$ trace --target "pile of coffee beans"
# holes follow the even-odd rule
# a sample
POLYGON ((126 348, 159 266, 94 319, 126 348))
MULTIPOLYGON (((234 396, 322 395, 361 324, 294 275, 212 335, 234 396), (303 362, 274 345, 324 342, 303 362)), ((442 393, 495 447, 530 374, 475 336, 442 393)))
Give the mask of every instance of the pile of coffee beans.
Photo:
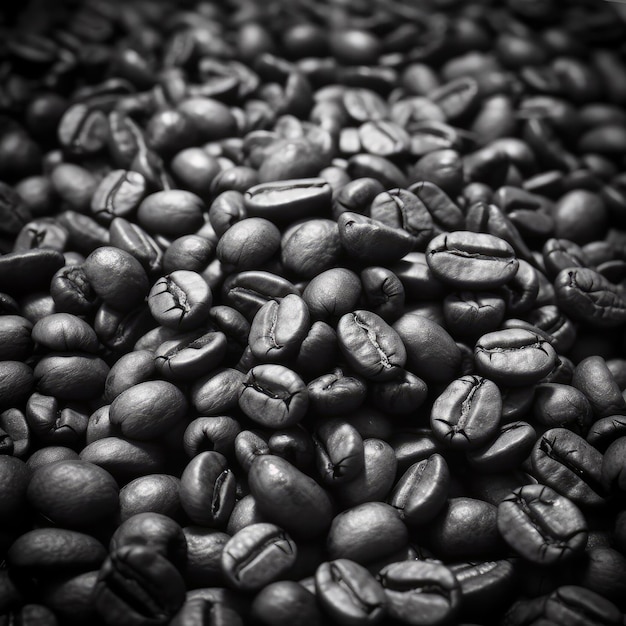
POLYGON ((0 26, 0 625, 45 626, 350 626, 383 625, 624 626, 626 620, 626 26, 610 3, 596 0, 159 0, 38 0, 13 4, 0 26))

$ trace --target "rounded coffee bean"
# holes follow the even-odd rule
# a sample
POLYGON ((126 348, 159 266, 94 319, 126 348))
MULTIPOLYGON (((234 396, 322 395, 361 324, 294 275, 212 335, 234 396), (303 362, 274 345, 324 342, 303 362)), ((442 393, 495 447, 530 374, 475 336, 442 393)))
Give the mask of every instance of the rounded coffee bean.
POLYGON ((519 265, 512 247, 506 241, 492 235, 465 231, 456 231, 451 233, 443 233, 431 240, 426 251, 426 260, 431 270, 436 277, 459 290, 484 290, 499 287, 510 281, 516 273, 519 265))
POLYGON ((378 575, 387 598, 388 610, 390 616, 412 626, 427 626, 442 625, 451 622, 459 610, 462 598, 460 585, 453 573, 449 568, 438 562, 426 561, 406 561, 391 564, 383 568, 378 575))
POLYGON ((339 513, 333 520, 327 535, 327 554, 332 559, 345 558, 364 564, 383 558, 405 547, 408 541, 408 531, 395 508, 382 502, 366 502, 339 513))
POLYGON ((250 490, 258 504, 259 511, 269 520, 278 524, 294 535, 309 538, 318 536, 328 528, 332 519, 333 505, 326 491, 314 480, 283 458, 272 454, 258 456, 253 460, 248 473, 248 482, 250 490))
POLYGON ((30 506, 41 515, 56 524, 73 528, 88 527, 99 522, 110 519, 117 511, 119 503, 119 490, 115 480, 106 470, 92 463, 82 460, 61 460, 41 467, 34 472, 28 486, 27 495, 30 506))
POLYGON ((362 291, 361 282, 357 274, 345 268, 335 268, 324 271, 312 278, 305 289, 302 296, 309 309, 312 318, 330 321, 338 318, 352 310, 356 306, 362 291))
POLYGON ((83 269, 88 280, 96 294, 105 302, 119 311, 129 311, 143 302, 149 288, 148 278, 142 266, 136 258, 123 250, 110 246, 96 248, 88 257, 83 265, 83 269))
POLYGON ((196 232, 203 225, 203 214, 205 207, 202 199, 195 194, 188 191, 177 189, 171 189, 154 193, 146 197, 138 207, 137 220, 140 226, 153 233, 175 238, 196 232))
POLYGON ((533 332, 523 329, 512 328, 485 334, 477 341, 474 351, 476 366, 479 373, 492 379, 498 383, 510 386, 521 386, 538 382, 548 374, 555 366, 557 355, 551 344, 533 332))
POLYGON ((249 418, 262 425, 272 428, 280 428, 292 425, 300 421, 306 413, 309 401, 307 387, 299 376, 293 371, 281 365, 271 364, 262 364, 251 369, 244 380, 239 400, 239 406, 249 418))
POLYGON ((169 328, 181 331, 191 330, 200 327, 208 316, 213 300, 211 288, 200 274, 187 270, 178 270, 157 280, 150 291, 148 298, 148 304, 151 314, 158 323, 169 328))
POLYGON ((180 500, 180 479, 174 476, 163 474, 151 474, 134 479, 127 484, 119 491, 119 518, 122 523, 134 515, 142 513, 156 513, 176 519, 180 519, 182 512, 180 500))
POLYGON ((147 350, 135 350, 120 357, 111 368, 105 382, 104 397, 106 401, 111 402, 119 395, 128 389, 153 377, 155 373, 154 352, 147 350))
POLYGON ((339 321, 337 328, 337 337, 340 349, 351 367, 358 373, 369 379, 379 381, 389 380, 397 376, 406 361, 406 349, 398 333, 379 316, 366 310, 358 310, 351 313, 345 314, 339 321))
POLYGON ((473 559, 500 555, 504 549, 498 532, 497 521, 497 510, 495 506, 482 500, 465 497, 449 498, 447 504, 432 522, 429 535, 432 548, 437 556, 447 559, 473 559))
POLYGON ((451 294, 445 298, 443 312, 447 327, 454 336, 466 337, 470 339, 475 339, 498 328, 504 318, 506 306, 504 300, 494 293, 482 292, 470 292, 466 291, 451 294))
POLYGON ((282 235, 281 244, 281 262, 288 271, 302 278, 312 278, 338 264, 342 252, 338 229, 336 222, 326 219, 308 219, 297 223, 286 229, 282 235))
POLYGON ((295 623, 305 626, 321 626, 324 621, 316 600, 316 596, 305 588, 302 584, 286 580, 272 583, 264 587, 254 598, 251 608, 251 616, 260 624, 267 626, 289 626, 295 623))
POLYGON ((123 435, 133 439, 142 440, 150 440, 165 434, 186 416, 188 406, 186 398, 176 386, 168 382, 159 380, 142 382, 128 389, 117 396, 113 401, 110 407, 110 420, 112 424, 118 427, 123 435))
POLYGON ((185 600, 185 585, 181 575, 173 564, 152 547, 136 545, 129 545, 112 552, 100 569, 93 596, 94 605, 102 621, 107 625, 134 626, 142 626, 148 623, 162 625, 167 624, 185 600))
POLYGON ((436 400, 432 408, 430 419, 433 434, 440 440, 453 448, 466 450, 477 448, 493 438, 497 430, 501 415, 502 405, 501 395, 497 385, 490 380, 479 376, 470 375, 462 377, 452 382, 436 400))
POLYGON ((258 590, 285 574, 295 563, 297 552, 296 545, 286 533, 279 527, 273 524, 263 523, 257 523, 244 528, 231 537, 224 547, 221 559, 223 573, 227 579, 235 588, 247 591, 258 590))
POLYGON ((518 553, 531 562, 548 565, 566 560, 583 551, 587 541, 587 524, 581 512, 570 500, 544 485, 534 484, 521 487, 515 490, 498 505, 498 528, 505 541, 518 553))
POLYGON ((237 407, 241 387, 245 378, 245 374, 235 369, 229 368, 219 368, 195 381, 191 389, 191 401, 195 409, 202 415, 220 415, 237 407))
POLYGON ((221 263, 232 268, 237 271, 249 270, 261 266, 275 255, 280 247, 280 232, 276 226, 266 218, 252 217, 240 221, 230 227, 221 237, 217 245, 216 254, 221 263))
POLYGON ((352 623, 373 624, 380 622, 385 615, 387 602, 385 592, 380 584, 369 572, 365 567, 348 559, 338 559, 320 564, 315 573, 315 583, 316 595, 323 608, 333 619, 342 624, 352 623))
POLYGON ((188 463, 183 472, 181 478, 180 498, 183 509, 193 522, 205 527, 225 527, 235 502, 236 479, 233 473, 229 468, 225 457, 217 451, 205 451, 196 456, 188 463))

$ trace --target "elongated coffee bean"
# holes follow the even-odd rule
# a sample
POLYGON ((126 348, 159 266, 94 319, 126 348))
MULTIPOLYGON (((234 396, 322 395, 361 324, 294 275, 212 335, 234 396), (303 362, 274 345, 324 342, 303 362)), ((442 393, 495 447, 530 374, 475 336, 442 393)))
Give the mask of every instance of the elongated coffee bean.
POLYGON ((487 234, 464 231, 456 231, 451 233, 444 233, 431 240, 426 251, 426 260, 431 270, 436 277, 458 289, 482 290, 499 287, 509 282, 517 272, 519 263, 511 246, 503 239, 487 234))
POLYGON ((510 328, 485 334, 477 341, 474 352, 476 365, 478 372, 498 383, 509 386, 521 386, 536 383, 546 376, 555 366, 557 355, 551 344, 540 336, 526 329, 510 328))

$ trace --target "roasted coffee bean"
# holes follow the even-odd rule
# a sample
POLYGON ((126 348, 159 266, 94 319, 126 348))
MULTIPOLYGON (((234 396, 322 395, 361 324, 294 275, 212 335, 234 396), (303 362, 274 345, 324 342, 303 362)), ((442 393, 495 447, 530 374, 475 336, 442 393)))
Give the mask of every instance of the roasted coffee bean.
POLYGON ((477 342, 474 351, 475 359, 478 372, 490 378, 499 383, 510 386, 520 386, 538 382, 549 373, 556 363, 557 354, 550 343, 531 331, 512 328, 483 335, 477 342))
POLYGON ((370 501, 384 501, 392 488, 396 474, 397 464, 392 447, 385 441, 374 438, 368 438, 363 441, 363 467, 351 480, 338 483, 336 491, 338 499, 346 506, 353 506, 370 501))
POLYGON ((304 416, 308 407, 308 392, 306 386, 300 377, 293 371, 281 365, 273 364, 263 364, 251 369, 244 380, 239 399, 239 406, 249 418, 267 427, 276 428, 288 426, 299 422, 304 416))
POLYGON ((471 450, 467 455, 470 465, 484 472, 496 472, 514 470, 518 468, 528 456, 536 439, 536 431, 530 424, 520 421, 514 421, 501 426, 499 431, 491 442, 480 448, 471 450))
POLYGON ((191 380, 198 378, 203 372, 214 369, 222 363, 228 349, 226 336, 220 332, 209 332, 198 337, 194 331, 191 337, 166 341, 157 348, 154 357, 156 371, 165 378, 176 381, 191 380))
POLYGON ((621 619, 619 611, 615 605, 601 595, 583 587, 569 585, 560 587, 550 594, 545 602, 543 613, 547 619, 554 623, 567 622, 577 626, 588 622, 609 625, 618 625, 621 619))
POLYGON ((72 528, 85 528, 97 522, 111 518, 116 513, 118 505, 118 488, 112 476, 105 470, 89 462, 77 460, 66 460, 48 464, 34 472, 28 487, 27 497, 30 504, 37 512, 54 523, 72 528))
POLYGON ((259 510, 269 520, 279 525, 290 533, 297 537, 310 538, 318 536, 328 528, 332 520, 333 506, 328 495, 320 485, 283 458, 270 454, 262 454, 253 460, 248 473, 248 481, 251 492, 258 504, 259 510))
POLYGON ((492 235, 462 231, 439 235, 431 240, 426 251, 426 261, 436 277, 458 289, 483 290, 502 286, 512 279, 518 269, 519 263, 511 246, 505 241, 492 235))
POLYGON ((56 272, 50 281, 50 292, 57 312, 66 312, 78 315, 88 314, 97 308, 99 300, 81 265, 66 265, 56 272))
POLYGON ((342 251, 337 224, 333 220, 323 219, 308 219, 292 225, 283 232, 281 242, 281 262, 287 270, 303 278, 313 278, 328 269, 338 264, 342 251))
POLYGON ((467 337, 468 339, 477 338, 498 328, 504 318, 506 307, 504 300, 495 293, 462 291, 451 294, 445 298, 443 309, 446 326, 455 336, 467 337))
POLYGON ((591 356, 580 361, 574 370, 572 378, 572 386, 582 392, 589 402, 594 415, 598 418, 626 414, 626 403, 615 380, 612 375, 604 359, 599 356, 591 356))
POLYGON ((328 532, 327 541, 327 553, 331 559, 345 558, 364 564, 383 558, 394 553, 404 547, 408 541, 408 532, 397 511, 390 505, 380 502, 367 502, 342 511, 334 518, 328 532))
POLYGON ((259 217, 281 222, 291 222, 311 216, 319 216, 329 211, 331 198, 331 187, 326 181, 320 178, 303 178, 299 179, 283 180, 279 182, 265 182, 251 187, 244 193, 244 204, 250 217, 259 217))
POLYGON ((75 448, 81 445, 85 439, 86 431, 88 427, 88 413, 86 408, 76 403, 60 404, 54 396, 47 396, 37 393, 33 393, 26 403, 25 418, 33 436, 40 444, 57 445, 67 445, 75 448))
POLYGON ((339 236, 342 246, 351 257, 360 262, 377 263, 390 263, 399 260, 414 248, 413 237, 407 231, 389 226, 383 222, 355 213, 345 212, 340 215, 338 219, 339 236))
POLYGON ((110 244, 134 256, 141 264, 146 272, 151 273, 157 273, 161 271, 163 260, 163 253, 154 239, 139 226, 121 217, 116 217, 110 222, 109 230, 110 244))
POLYGON ((430 418, 433 434, 444 443, 454 448, 467 450, 478 448, 493 438, 497 430, 501 415, 502 400, 498 387, 489 379, 474 375, 462 377, 452 382, 433 404, 430 418))
POLYGON ((352 368, 360 374, 371 380, 384 381, 395 377, 406 363, 406 349, 398 333, 379 316, 368 311, 356 311, 341 316, 337 329, 337 337, 341 351, 352 368))
POLYGON ((166 433, 185 417, 188 406, 186 399, 180 390, 174 384, 159 380, 139 383, 120 393, 113 401, 110 407, 110 423, 118 427, 123 435, 133 439, 142 440, 150 440, 166 433))
POLYGON ((117 217, 125 218, 132 217, 146 193, 146 182, 143 176, 138 172, 123 170, 113 170, 102 180, 92 196, 90 208, 95 217, 103 223, 108 223, 117 217))
POLYGON ((274 524, 259 523, 250 525, 236 533, 226 544, 223 549, 221 560, 223 572, 229 582, 238 589, 250 591, 259 589, 272 582, 290 569, 294 564, 297 553, 296 545, 282 529, 274 524))
POLYGON ((12 294, 32 293, 43 289, 47 289, 53 276, 64 264, 63 255, 59 251, 46 248, 36 248, 22 252, 13 252, 0 256, 0 290, 12 294))
POLYGON ((579 434, 585 435, 593 422, 591 405, 584 394, 573 386, 554 383, 542 383, 535 388, 535 397, 533 405, 533 415, 538 422, 547 428, 560 427, 565 427, 579 434))
POLYGON ((211 289, 203 277, 195 272, 184 270, 178 270, 159 279, 153 286, 148 296, 148 304, 151 313, 157 322, 163 325, 180 331, 191 330, 199 327, 206 319, 212 304, 213 298, 211 289))
POLYGON ((101 358, 95 356, 69 352, 67 353, 51 353, 40 360, 36 366, 33 373, 38 391, 44 394, 70 400, 88 400, 97 398, 103 391, 109 368, 101 358))
POLYGON ((240 271, 252 269, 261 266, 268 261, 278 252, 280 245, 280 232, 274 224, 266 219, 258 217, 249 217, 241 220, 234 224, 221 236, 216 249, 217 258, 226 266, 231 266, 236 270, 240 271))
POLYGON ((387 599, 382 586, 362 565, 348 559, 335 559, 337 560, 322 563, 315 572, 315 584, 316 594, 320 603, 332 618, 341 623, 355 623, 374 624, 381 621, 386 612, 387 599))
POLYGON ((389 615, 403 623, 414 625, 441 624, 451 621, 458 612, 461 602, 461 588, 454 574, 449 568, 438 562, 420 561, 406 561, 385 566, 377 575, 383 587, 387 602, 389 615))
POLYGON ((337 368, 332 373, 326 374, 315 379, 308 384, 310 406, 319 414, 330 415, 339 415, 356 409, 364 402, 367 392, 366 384, 359 378, 345 375, 342 370, 337 368))
POLYGON ((137 478, 126 484, 119 492, 119 516, 121 523, 139 513, 156 513, 176 519, 180 519, 182 512, 180 501, 180 480, 174 476, 163 474, 153 474, 137 478))
POLYGON ((536 442, 530 457, 533 473, 542 483, 551 487, 559 493, 567 497, 580 506, 598 506, 604 504, 606 495, 601 476, 602 464, 602 454, 578 435, 564 428, 554 428, 547 431, 536 442))
POLYGON ((177 569, 157 551, 147 546, 129 545, 112 552, 100 569, 93 595, 93 601, 97 612, 102 620, 108 624, 139 625, 149 623, 166 624, 182 605, 185 598, 185 587, 183 579, 177 569))
POLYGON ((389 323, 394 321, 401 316, 405 299, 405 291, 401 281, 391 270, 381 267, 368 267, 361 272, 360 276, 363 288, 364 296, 370 309, 389 323))
POLYGON ((11 546, 7 554, 7 561, 16 573, 26 574, 38 578, 53 578, 61 573, 70 575, 93 570, 99 567, 106 557, 106 551, 103 545, 97 540, 89 535, 79 532, 62 528, 40 528, 28 532, 20 536, 11 546))
POLYGON ((39 345, 56 352, 65 352, 80 351, 92 353, 97 353, 99 348, 98 339, 92 327, 79 317, 68 313, 57 313, 40 319, 32 328, 31 338, 39 345))
POLYGON ((197 195, 187 191, 174 189, 157 192, 146 197, 139 205, 137 213, 138 224, 149 232, 172 237, 177 237, 197 231, 203 224, 204 203, 197 195))
POLYGON ((253 270, 230 275, 225 281, 222 288, 222 302, 242 313, 250 322, 261 307, 269 300, 282 298, 289 294, 300 295, 295 286, 285 278, 269 272, 253 270))
POLYGON ((429 532, 430 544, 435 554, 447 560, 475 559, 481 557, 497 557, 502 555, 503 547, 497 524, 497 508, 493 505, 482 500, 466 497, 454 497, 449 499, 447 503, 434 519, 429 532), (472 532, 468 533, 467 528, 472 528, 472 532))
POLYGON ((253 319, 248 340, 253 355, 260 360, 266 362, 283 362, 296 354, 309 329, 310 321, 309 310, 304 299, 290 293, 279 301, 271 300, 262 306, 253 319))
POLYGON ((96 249, 88 256, 83 265, 83 270, 90 284, 97 295, 106 303, 122 312, 128 311, 142 303, 149 289, 149 284, 145 271, 137 259, 132 255, 118 248, 109 246, 96 249))
POLYGON ((322 614, 316 602, 316 595, 305 588, 302 584, 291 581, 279 581, 265 586, 255 597, 251 606, 251 617, 261 624, 276 626, 285 626, 297 622, 305 626, 320 626, 323 622, 322 614))
POLYGON ((498 528, 504 539, 514 550, 532 562, 542 564, 550 564, 569 559, 583 550, 587 540, 587 525, 581 512, 572 501, 544 485, 539 484, 525 486, 515 490, 498 505, 498 528))
POLYGON ((450 476, 449 468, 444 458, 438 454, 434 454, 429 457, 411 465, 398 480, 388 500, 391 505, 398 510, 401 518, 409 527, 429 522, 436 516, 444 505, 448 495, 450 476))
POLYGON ((125 484, 130 480, 148 474, 162 472, 165 466, 166 458, 165 452, 161 446, 151 442, 133 442, 113 436, 108 436, 88 444, 80 453, 81 460, 88 461, 105 469, 121 484, 125 484))
POLYGON ((229 517, 235 502, 235 478, 233 473, 228 467, 226 458, 218 452, 214 451, 202 452, 193 458, 186 467, 181 477, 180 497, 182 506, 188 516, 194 523, 207 527, 224 527, 229 517))
POLYGON ((558 304, 562 311, 570 317, 575 320, 599 329, 608 329, 622 326, 626 320, 626 302, 617 288, 603 276, 592 269, 586 268, 565 268, 557 276, 554 282, 554 287, 558 304))
POLYGON ((160 553, 180 569, 185 567, 187 559, 187 547, 184 533, 181 527, 169 517, 153 512, 144 512, 133 515, 121 523, 113 534, 109 544, 109 551, 113 552, 126 546, 135 545, 146 545, 160 553))
POLYGON ((306 304, 312 318, 316 320, 334 321, 355 308, 362 292, 362 285, 357 274, 348 269, 339 267, 321 272, 308 283, 301 297, 306 304))

